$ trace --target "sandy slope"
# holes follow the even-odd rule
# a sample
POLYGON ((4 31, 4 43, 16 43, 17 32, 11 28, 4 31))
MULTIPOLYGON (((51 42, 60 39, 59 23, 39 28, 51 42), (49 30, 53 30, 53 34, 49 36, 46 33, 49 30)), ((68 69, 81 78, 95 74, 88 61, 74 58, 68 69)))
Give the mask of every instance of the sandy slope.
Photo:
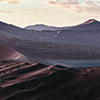
POLYGON ((57 65, 55 66, 48 66, 41 64, 33 63, 35 64, 23 63, 16 63, 12 62, 14 63, 0 63, 0 68, 1 66, 0 73, 0 100, 99 100, 100 94, 100 79, 99 81, 100 75, 100 69, 99 67, 89 68, 70 68, 57 65))

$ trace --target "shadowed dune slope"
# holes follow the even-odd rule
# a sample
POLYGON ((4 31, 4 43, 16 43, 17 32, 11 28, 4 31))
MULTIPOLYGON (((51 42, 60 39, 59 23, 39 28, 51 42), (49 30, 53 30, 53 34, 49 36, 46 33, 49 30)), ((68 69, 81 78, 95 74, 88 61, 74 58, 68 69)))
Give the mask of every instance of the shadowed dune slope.
POLYGON ((26 63, 3 63, 4 62, 0 63, 0 100, 100 100, 100 79, 99 81, 100 75, 100 67, 86 68, 70 68, 62 66, 57 65, 51 66, 47 66, 43 64, 35 63, 32 64, 26 63))

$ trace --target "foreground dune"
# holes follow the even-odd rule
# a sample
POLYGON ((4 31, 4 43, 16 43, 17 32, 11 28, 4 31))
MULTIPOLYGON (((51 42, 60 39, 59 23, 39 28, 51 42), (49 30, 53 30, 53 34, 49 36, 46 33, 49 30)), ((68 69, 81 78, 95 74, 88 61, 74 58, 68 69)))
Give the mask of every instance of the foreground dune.
POLYGON ((70 68, 57 65, 53 66, 47 66, 42 64, 36 63, 31 64, 29 63, 21 63, 11 62, 9 63, 5 62, 1 62, 0 65, 0 100, 100 100, 100 79, 99 81, 100 75, 100 67, 86 68, 70 68))

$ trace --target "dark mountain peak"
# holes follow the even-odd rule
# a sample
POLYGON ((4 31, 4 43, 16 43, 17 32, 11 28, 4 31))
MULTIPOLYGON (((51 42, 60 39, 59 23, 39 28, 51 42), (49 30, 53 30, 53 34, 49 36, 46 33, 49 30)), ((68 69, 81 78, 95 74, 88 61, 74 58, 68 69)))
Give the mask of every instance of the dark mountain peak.
POLYGON ((8 24, 6 23, 5 23, 1 21, 0 20, 0 24, 8 24))
POLYGON ((44 24, 36 24, 34 25, 30 25, 25 27, 25 28, 30 27, 50 27, 44 24))
MULTIPOLYGON (((12 25, 12 24, 7 23, 2 21, 0 21, 0 24, 12 25)), ((14 26, 14 25, 13 24, 13 26, 14 26)))
POLYGON ((81 24, 82 25, 88 24, 96 22, 100 22, 94 19, 90 19, 81 24))

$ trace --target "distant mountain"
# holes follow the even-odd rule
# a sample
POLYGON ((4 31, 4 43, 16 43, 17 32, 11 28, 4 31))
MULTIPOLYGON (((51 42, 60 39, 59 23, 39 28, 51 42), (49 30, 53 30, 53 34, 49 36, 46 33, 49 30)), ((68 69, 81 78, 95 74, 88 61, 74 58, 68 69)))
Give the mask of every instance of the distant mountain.
POLYGON ((74 30, 100 30, 100 22, 94 19, 91 19, 87 20, 87 21, 83 23, 78 25, 71 28, 69 29, 74 30))
POLYGON ((86 21, 81 24, 74 26, 66 27, 68 26, 64 27, 59 27, 49 26, 42 24, 32 25, 25 27, 25 29, 32 30, 43 31, 43 30, 47 31, 45 30, 52 31, 65 30, 69 30, 67 29, 74 30, 100 30, 100 22, 94 19, 90 19, 86 21))
POLYGON ((32 25, 25 27, 25 29, 32 30, 36 30, 40 31, 47 30, 53 31, 58 30, 68 29, 70 27, 59 27, 49 26, 42 24, 38 24, 36 25, 32 25))
POLYGON ((90 19, 81 24, 82 25, 84 25, 97 22, 100 22, 94 19, 90 19))
MULTIPOLYGON (((95 30, 94 27, 97 28, 97 27, 100 28, 97 26, 100 25, 100 22, 99 22, 95 20, 89 20, 86 22, 81 24, 69 29, 57 30, 53 31, 47 30, 40 31, 32 30, 28 30, 23 28, 17 27, 13 25, 2 22, 0 22, 0 35, 6 36, 14 38, 16 38, 24 40, 29 40, 43 42, 47 42, 60 43, 64 43, 68 44, 66 43, 74 44, 87 45, 100 46, 100 30, 95 30), (93 24, 95 26, 91 28, 90 29, 91 30, 84 29, 84 28, 84 27, 89 29, 89 28, 87 27, 93 26, 93 24), (79 29, 80 27, 83 28, 83 29, 79 29), (98 25, 96 26, 94 24, 98 25)), ((2 41, 3 36, 1 39, 2 41)))
MULTIPOLYGON (((52 59, 57 57, 58 58, 68 58, 73 59, 71 58, 79 59, 83 59, 87 58, 88 59, 92 58, 94 59, 99 58, 100 52, 99 53, 100 49, 100 30, 74 30, 68 29, 51 31, 49 30, 38 31, 34 30, 29 30, 14 26, 14 25, 9 24, 2 22, 0 22, 0 43, 21 53, 25 55, 26 56, 30 56, 34 57, 35 54, 35 56, 46 57, 44 58, 48 57, 52 59), (96 50, 95 48, 96 46, 96 50), (59 53, 60 51, 60 55, 59 53), (85 46, 86 45, 88 46, 85 46)), ((95 23, 99 23, 98 21, 94 21, 94 22, 87 21, 87 23, 83 23, 79 25, 81 26, 88 25, 95 23)))

